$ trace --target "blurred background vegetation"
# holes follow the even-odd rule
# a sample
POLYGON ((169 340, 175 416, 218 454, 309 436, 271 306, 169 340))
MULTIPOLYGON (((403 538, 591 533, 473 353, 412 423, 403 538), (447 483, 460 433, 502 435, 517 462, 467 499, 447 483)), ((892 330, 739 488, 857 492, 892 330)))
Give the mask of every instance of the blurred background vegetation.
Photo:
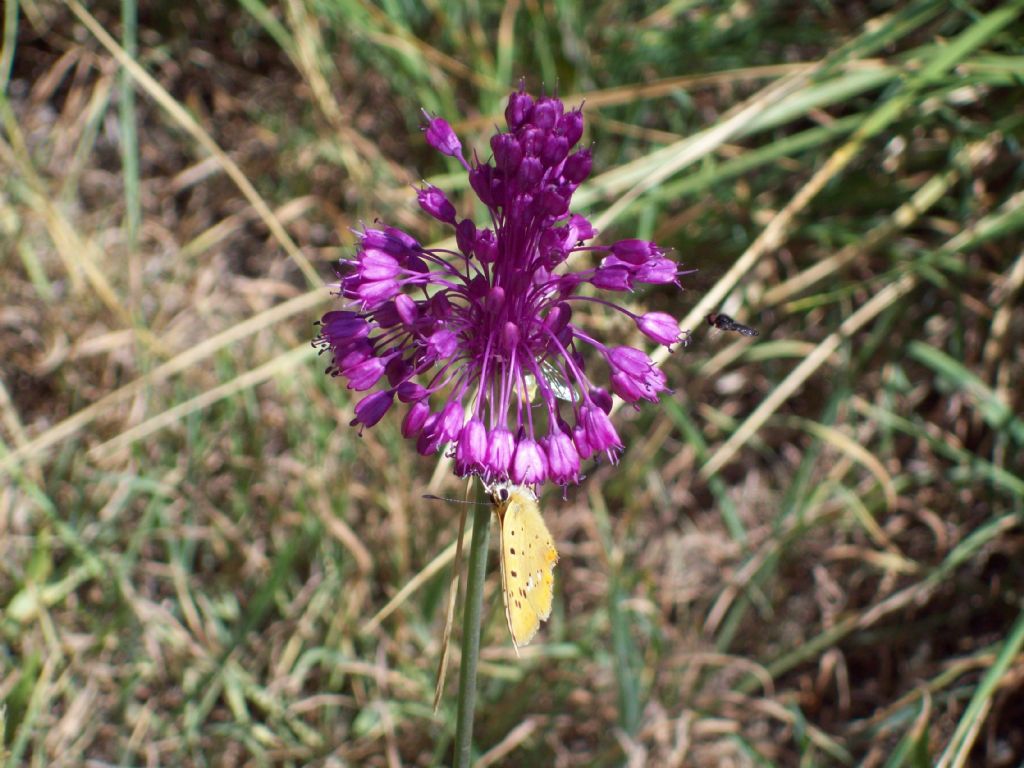
POLYGON ((451 191, 464 213, 473 205, 457 166, 427 149, 418 128, 421 107, 445 116, 480 154, 516 82, 584 103, 596 172, 575 203, 612 239, 638 235, 674 248, 686 268, 685 290, 638 293, 637 304, 685 315, 693 342, 664 361, 674 395, 615 417, 628 446, 620 466, 590 466, 580 487, 548 491, 542 506, 561 551, 553 618, 519 659, 510 645, 491 557, 475 740, 481 766, 1020 765, 1024 757, 1024 485, 1022 451, 1024 28, 1021 2, 666 2, 258 0, 196 3, 6 1, 0 67, 0 751, 11 765, 444 765, 451 757, 455 680, 435 716, 431 705, 459 508, 420 496, 464 491, 442 459, 417 457, 393 414, 360 438, 347 424, 353 403, 309 345, 318 316, 331 306, 332 262, 352 250, 352 228, 381 218, 430 243, 447 234, 418 212, 411 186, 423 177, 451 191), (708 328, 701 317, 722 310, 761 330, 754 340, 708 328))

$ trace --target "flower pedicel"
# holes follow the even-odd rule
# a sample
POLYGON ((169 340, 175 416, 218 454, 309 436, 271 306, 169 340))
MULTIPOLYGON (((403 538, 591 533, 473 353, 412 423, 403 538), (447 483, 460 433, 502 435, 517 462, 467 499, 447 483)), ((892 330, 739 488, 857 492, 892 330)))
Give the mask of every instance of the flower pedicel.
POLYGON ((603 453, 614 462, 623 445, 609 418, 613 392, 627 402, 656 401, 667 380, 643 351, 629 346, 607 346, 572 321, 578 302, 596 302, 629 316, 649 339, 667 346, 684 340, 676 319, 662 311, 636 315, 609 299, 578 293, 585 283, 610 294, 630 292, 636 284, 678 284, 678 265, 652 242, 627 238, 609 246, 587 245, 596 233, 587 218, 570 212, 571 196, 592 170, 590 150, 576 147, 584 129, 581 109, 567 111, 557 97, 534 99, 521 90, 511 94, 505 113, 508 130, 491 136, 491 160, 466 162, 459 139, 445 120, 427 115, 425 138, 437 150, 458 160, 468 173, 470 185, 491 216, 483 226, 459 215, 443 191, 431 185, 418 191, 419 205, 430 215, 454 228, 457 250, 425 248, 405 232, 388 226, 361 231, 355 258, 341 261, 339 290, 350 308, 324 314, 315 344, 332 352, 329 374, 346 378, 350 390, 373 391, 357 403, 352 424, 372 428, 398 400, 408 405, 401 430, 425 456, 451 443, 458 475, 478 474, 489 484, 537 485, 549 480, 561 485, 578 482, 581 460, 603 453), (609 371, 608 389, 594 384, 585 369, 584 344, 602 355, 609 371), (571 271, 568 257, 581 251, 601 257, 598 265, 571 271), (532 404, 535 385, 541 408, 532 404))

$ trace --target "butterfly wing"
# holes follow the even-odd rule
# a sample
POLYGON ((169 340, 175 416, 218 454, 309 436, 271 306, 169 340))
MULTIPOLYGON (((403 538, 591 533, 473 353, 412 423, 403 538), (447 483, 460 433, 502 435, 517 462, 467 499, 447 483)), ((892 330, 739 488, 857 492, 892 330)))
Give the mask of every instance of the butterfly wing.
POLYGON ((507 621, 516 647, 528 644, 538 630, 541 622, 549 619, 553 601, 553 570, 559 558, 554 541, 544 522, 535 498, 529 490, 521 487, 511 487, 507 500, 499 507, 502 584, 507 621))

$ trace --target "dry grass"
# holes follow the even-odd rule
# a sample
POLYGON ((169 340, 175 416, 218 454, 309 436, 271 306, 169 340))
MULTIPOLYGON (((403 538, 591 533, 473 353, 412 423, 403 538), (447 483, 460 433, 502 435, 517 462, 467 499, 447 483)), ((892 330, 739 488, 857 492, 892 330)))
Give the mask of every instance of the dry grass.
MULTIPOLYGON (((408 182, 428 173, 469 205, 464 183, 426 151, 416 128, 418 107, 465 119, 457 128, 480 151, 509 86, 521 74, 586 98, 597 171, 581 202, 606 231, 656 237, 694 267, 681 308, 695 343, 663 362, 677 392, 660 405, 616 414, 629 448, 619 467, 591 466, 581 487, 547 494, 544 512, 561 550, 554 618, 520 659, 511 650, 494 578, 489 583, 476 737, 480 765, 1019 765, 1024 758, 1024 537, 1022 233, 1022 7, 910 2, 881 15, 862 5, 654 5, 630 17, 616 3, 441 9, 338 2, 140 7, 137 55, 123 53, 117 10, 67 3, 9 4, 0 78, 11 62, 0 106, 0 281, 0 751, 15 765, 431 765, 449 762, 454 686, 435 716, 430 705, 458 511, 420 496, 463 489, 441 462, 416 456, 390 417, 360 438, 346 426, 352 405, 309 345, 315 318, 334 301, 324 285, 358 222, 383 218, 427 241, 443 236, 416 213, 408 182), (707 328, 701 316, 719 308, 761 329, 756 342, 707 328), (130 161, 129 120, 138 127, 137 180, 130 161), (136 88, 126 111, 122 72, 136 88)), ((637 299, 654 308, 678 298, 657 292, 637 299)))

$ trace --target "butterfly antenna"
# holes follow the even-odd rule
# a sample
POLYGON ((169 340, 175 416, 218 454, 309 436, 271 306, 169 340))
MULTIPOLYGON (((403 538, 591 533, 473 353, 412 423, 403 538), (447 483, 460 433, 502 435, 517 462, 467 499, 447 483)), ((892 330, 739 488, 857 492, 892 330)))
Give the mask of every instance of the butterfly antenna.
POLYGON ((484 505, 488 502, 483 502, 437 496, 432 494, 424 494, 422 498, 430 500, 436 500, 465 505, 484 505))

